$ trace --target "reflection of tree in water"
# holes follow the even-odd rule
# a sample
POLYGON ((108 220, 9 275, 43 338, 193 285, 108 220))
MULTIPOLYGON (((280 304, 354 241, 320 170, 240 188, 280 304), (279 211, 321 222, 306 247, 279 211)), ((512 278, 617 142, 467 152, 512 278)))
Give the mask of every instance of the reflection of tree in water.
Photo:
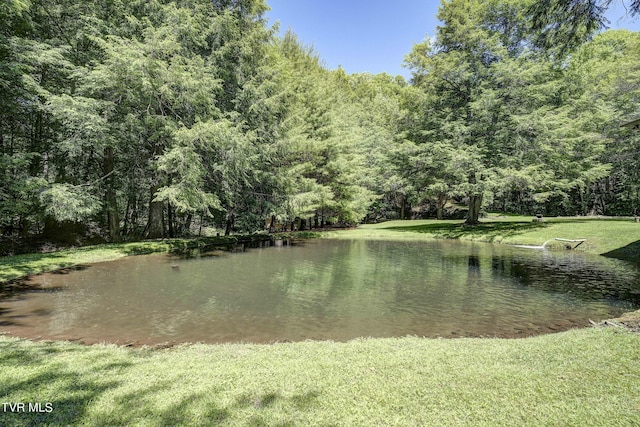
POLYGON ((468 263, 469 269, 469 271, 478 270, 479 272, 480 268, 480 260, 479 256, 475 255, 471 255, 470 254, 468 263))
POLYGON ((480 270, 480 257, 476 255, 469 255, 469 270, 480 270))
POLYGON ((559 254, 545 251, 536 263, 532 258, 514 255, 507 259, 503 257, 493 256, 491 264, 494 272, 516 278, 519 284, 546 291, 568 293, 579 298, 588 300, 607 299, 617 299, 629 302, 635 305, 640 305, 640 276, 637 271, 622 263, 617 263, 613 261, 598 263, 595 257, 587 257, 581 254, 559 254))

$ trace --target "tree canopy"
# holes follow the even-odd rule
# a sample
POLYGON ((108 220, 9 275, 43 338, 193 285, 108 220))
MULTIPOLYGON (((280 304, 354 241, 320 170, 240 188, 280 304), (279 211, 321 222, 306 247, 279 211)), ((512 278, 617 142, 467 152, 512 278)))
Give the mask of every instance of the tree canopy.
MULTIPOLYGON (((551 50, 556 50, 563 54, 579 46, 599 30, 606 28, 610 21, 604 16, 614 0, 536 0, 530 5, 529 14, 532 19, 532 28, 538 32, 538 40, 541 46, 551 50)), ((622 0, 629 17, 635 17, 640 15, 640 0, 622 0)))
MULTIPOLYGON (((56 0, 12 0, 0 6, 0 133, 0 224, 3 243, 57 235, 64 226, 107 240, 188 235, 210 227, 225 233, 280 227, 308 228, 397 218, 463 216, 473 225, 487 209, 516 213, 629 215, 640 213, 639 135, 619 125, 640 116, 640 35, 634 31, 600 31, 609 1, 449 0, 441 2, 437 35, 415 45, 405 60, 413 75, 409 83, 399 76, 355 74, 325 68, 318 53, 301 43, 291 30, 280 38, 263 16, 268 7, 263 0, 206 1, 202 0, 109 2, 56 0)), ((630 14, 638 14, 638 1, 629 3, 630 14)))

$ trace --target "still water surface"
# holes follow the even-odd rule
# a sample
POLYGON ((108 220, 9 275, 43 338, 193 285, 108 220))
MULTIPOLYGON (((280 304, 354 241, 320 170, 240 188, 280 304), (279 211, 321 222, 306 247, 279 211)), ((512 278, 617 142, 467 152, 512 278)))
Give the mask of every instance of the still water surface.
POLYGON ((21 293, 0 301, 0 329, 13 335, 51 339, 77 339, 87 343, 100 342, 147 344, 170 342, 265 342, 316 339, 346 340, 362 336, 383 337, 414 335, 432 337, 485 336, 516 337, 558 331, 612 317, 640 307, 640 271, 629 263, 570 251, 551 252, 496 245, 449 241, 416 242, 316 240, 297 246, 254 249, 241 253, 222 253, 217 256, 183 260, 163 255, 134 256, 117 261, 93 264, 80 271, 34 276, 30 280, 43 286, 43 290, 21 293))

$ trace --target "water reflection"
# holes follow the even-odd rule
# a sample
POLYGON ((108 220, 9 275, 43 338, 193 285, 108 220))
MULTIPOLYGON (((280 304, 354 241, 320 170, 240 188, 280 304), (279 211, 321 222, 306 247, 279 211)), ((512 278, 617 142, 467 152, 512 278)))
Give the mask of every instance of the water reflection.
POLYGON ((197 341, 212 342, 240 341, 267 342, 282 340, 324 339, 345 340, 361 336, 524 336, 586 325, 589 319, 603 319, 640 306, 640 281, 638 269, 626 262, 572 252, 548 252, 509 247, 451 241, 419 242, 345 241, 309 241, 300 247, 277 247, 256 249, 234 254, 222 253, 215 257, 182 260, 161 255, 132 257, 113 262, 95 264, 83 270, 63 275, 49 274, 32 278, 46 288, 63 289, 55 293, 25 293, 0 301, 0 329, 19 335, 99 341, 148 343, 197 341))

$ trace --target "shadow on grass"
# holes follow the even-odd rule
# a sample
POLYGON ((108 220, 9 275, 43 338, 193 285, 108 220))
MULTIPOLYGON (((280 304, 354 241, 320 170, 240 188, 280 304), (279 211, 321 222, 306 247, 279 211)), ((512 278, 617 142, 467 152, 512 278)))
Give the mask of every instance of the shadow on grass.
POLYGON ((112 426, 118 425, 127 426, 143 420, 150 425, 167 427, 172 426, 201 424, 208 425, 217 425, 231 416, 230 410, 219 406, 212 402, 212 398, 219 394, 223 389, 211 386, 206 392, 191 393, 181 398, 173 397, 171 403, 160 408, 157 404, 159 394, 175 388, 175 382, 170 380, 156 382, 153 386, 144 389, 140 389, 120 395, 113 401, 118 409, 117 413, 101 416, 100 421, 112 426), (198 414, 194 416, 194 410, 201 410, 198 414))
POLYGON ((278 401, 285 406, 292 406, 298 410, 305 410, 310 408, 316 404, 319 394, 317 391, 312 391, 295 395, 288 398, 283 396, 279 393, 271 392, 260 394, 243 394, 237 397, 235 407, 240 409, 247 408, 255 413, 250 420, 250 425, 255 426, 270 426, 287 427, 297 425, 292 422, 286 421, 274 425, 271 419, 266 419, 260 413, 262 410, 272 406, 278 401))
POLYGON ((470 226, 463 223, 439 223, 386 227, 382 229, 402 232, 425 233, 431 234, 439 238, 458 239, 473 236, 483 238, 483 240, 492 241, 498 237, 506 237, 513 236, 548 227, 548 223, 542 222, 483 222, 474 226, 470 226))
POLYGON ((640 239, 627 245, 623 247, 618 248, 612 251, 602 254, 603 256, 633 262, 640 266, 640 239))
POLYGON ((3 259, 0 263, 0 287, 11 280, 17 277, 21 277, 39 273, 52 268, 58 269, 71 267, 75 263, 69 262, 64 262, 65 255, 54 253, 42 253, 40 254, 20 255, 3 259), (19 272, 17 275, 15 271, 19 272))
POLYGON ((0 389, 0 402, 12 403, 13 409, 0 407, 0 426, 78 425, 98 425, 121 426, 137 425, 143 421, 146 425, 163 426, 190 425, 217 425, 231 416, 230 410, 215 405, 215 396, 220 393, 221 389, 211 388, 205 392, 170 394, 169 401, 165 403, 157 395, 175 389, 175 383, 168 379, 157 381, 151 386, 136 386, 135 367, 146 362, 146 356, 135 355, 124 360, 91 347, 70 347, 52 343, 25 344, 19 341, 0 342, 0 370, 2 382, 0 389), (25 403, 24 409, 14 404, 25 403), (82 360, 82 366, 78 365, 77 360, 82 360))
POLYGON ((242 425, 296 426, 290 419, 274 419, 274 411, 279 414, 283 409, 293 412, 312 410, 318 403, 319 393, 313 390, 285 397, 278 389, 236 394, 231 402, 225 403, 219 398, 232 390, 218 382, 203 383, 191 392, 189 376, 154 373, 144 365, 155 363, 148 358, 157 351, 124 353, 90 346, 70 346, 58 343, 32 343, 10 340, 0 342, 0 370, 2 382, 0 389, 0 402, 25 403, 25 410, 7 409, 0 414, 0 426, 72 425, 95 425, 124 426, 143 424, 157 426, 238 424, 239 418, 246 420, 242 425))
MULTIPOLYGON (((35 348, 23 346, 15 342, 0 342, 0 372, 3 372, 0 393, 0 401, 14 403, 13 411, 10 407, 2 408, 2 426, 67 425, 79 422, 91 402, 103 393, 119 384, 114 381, 96 381, 83 375, 67 363, 51 362, 61 349, 42 345, 35 348), (15 406, 18 403, 25 403, 24 407, 15 406)), ((90 367, 98 372, 113 368, 96 361, 90 367)), ((128 366, 126 362, 121 366, 128 366)))

